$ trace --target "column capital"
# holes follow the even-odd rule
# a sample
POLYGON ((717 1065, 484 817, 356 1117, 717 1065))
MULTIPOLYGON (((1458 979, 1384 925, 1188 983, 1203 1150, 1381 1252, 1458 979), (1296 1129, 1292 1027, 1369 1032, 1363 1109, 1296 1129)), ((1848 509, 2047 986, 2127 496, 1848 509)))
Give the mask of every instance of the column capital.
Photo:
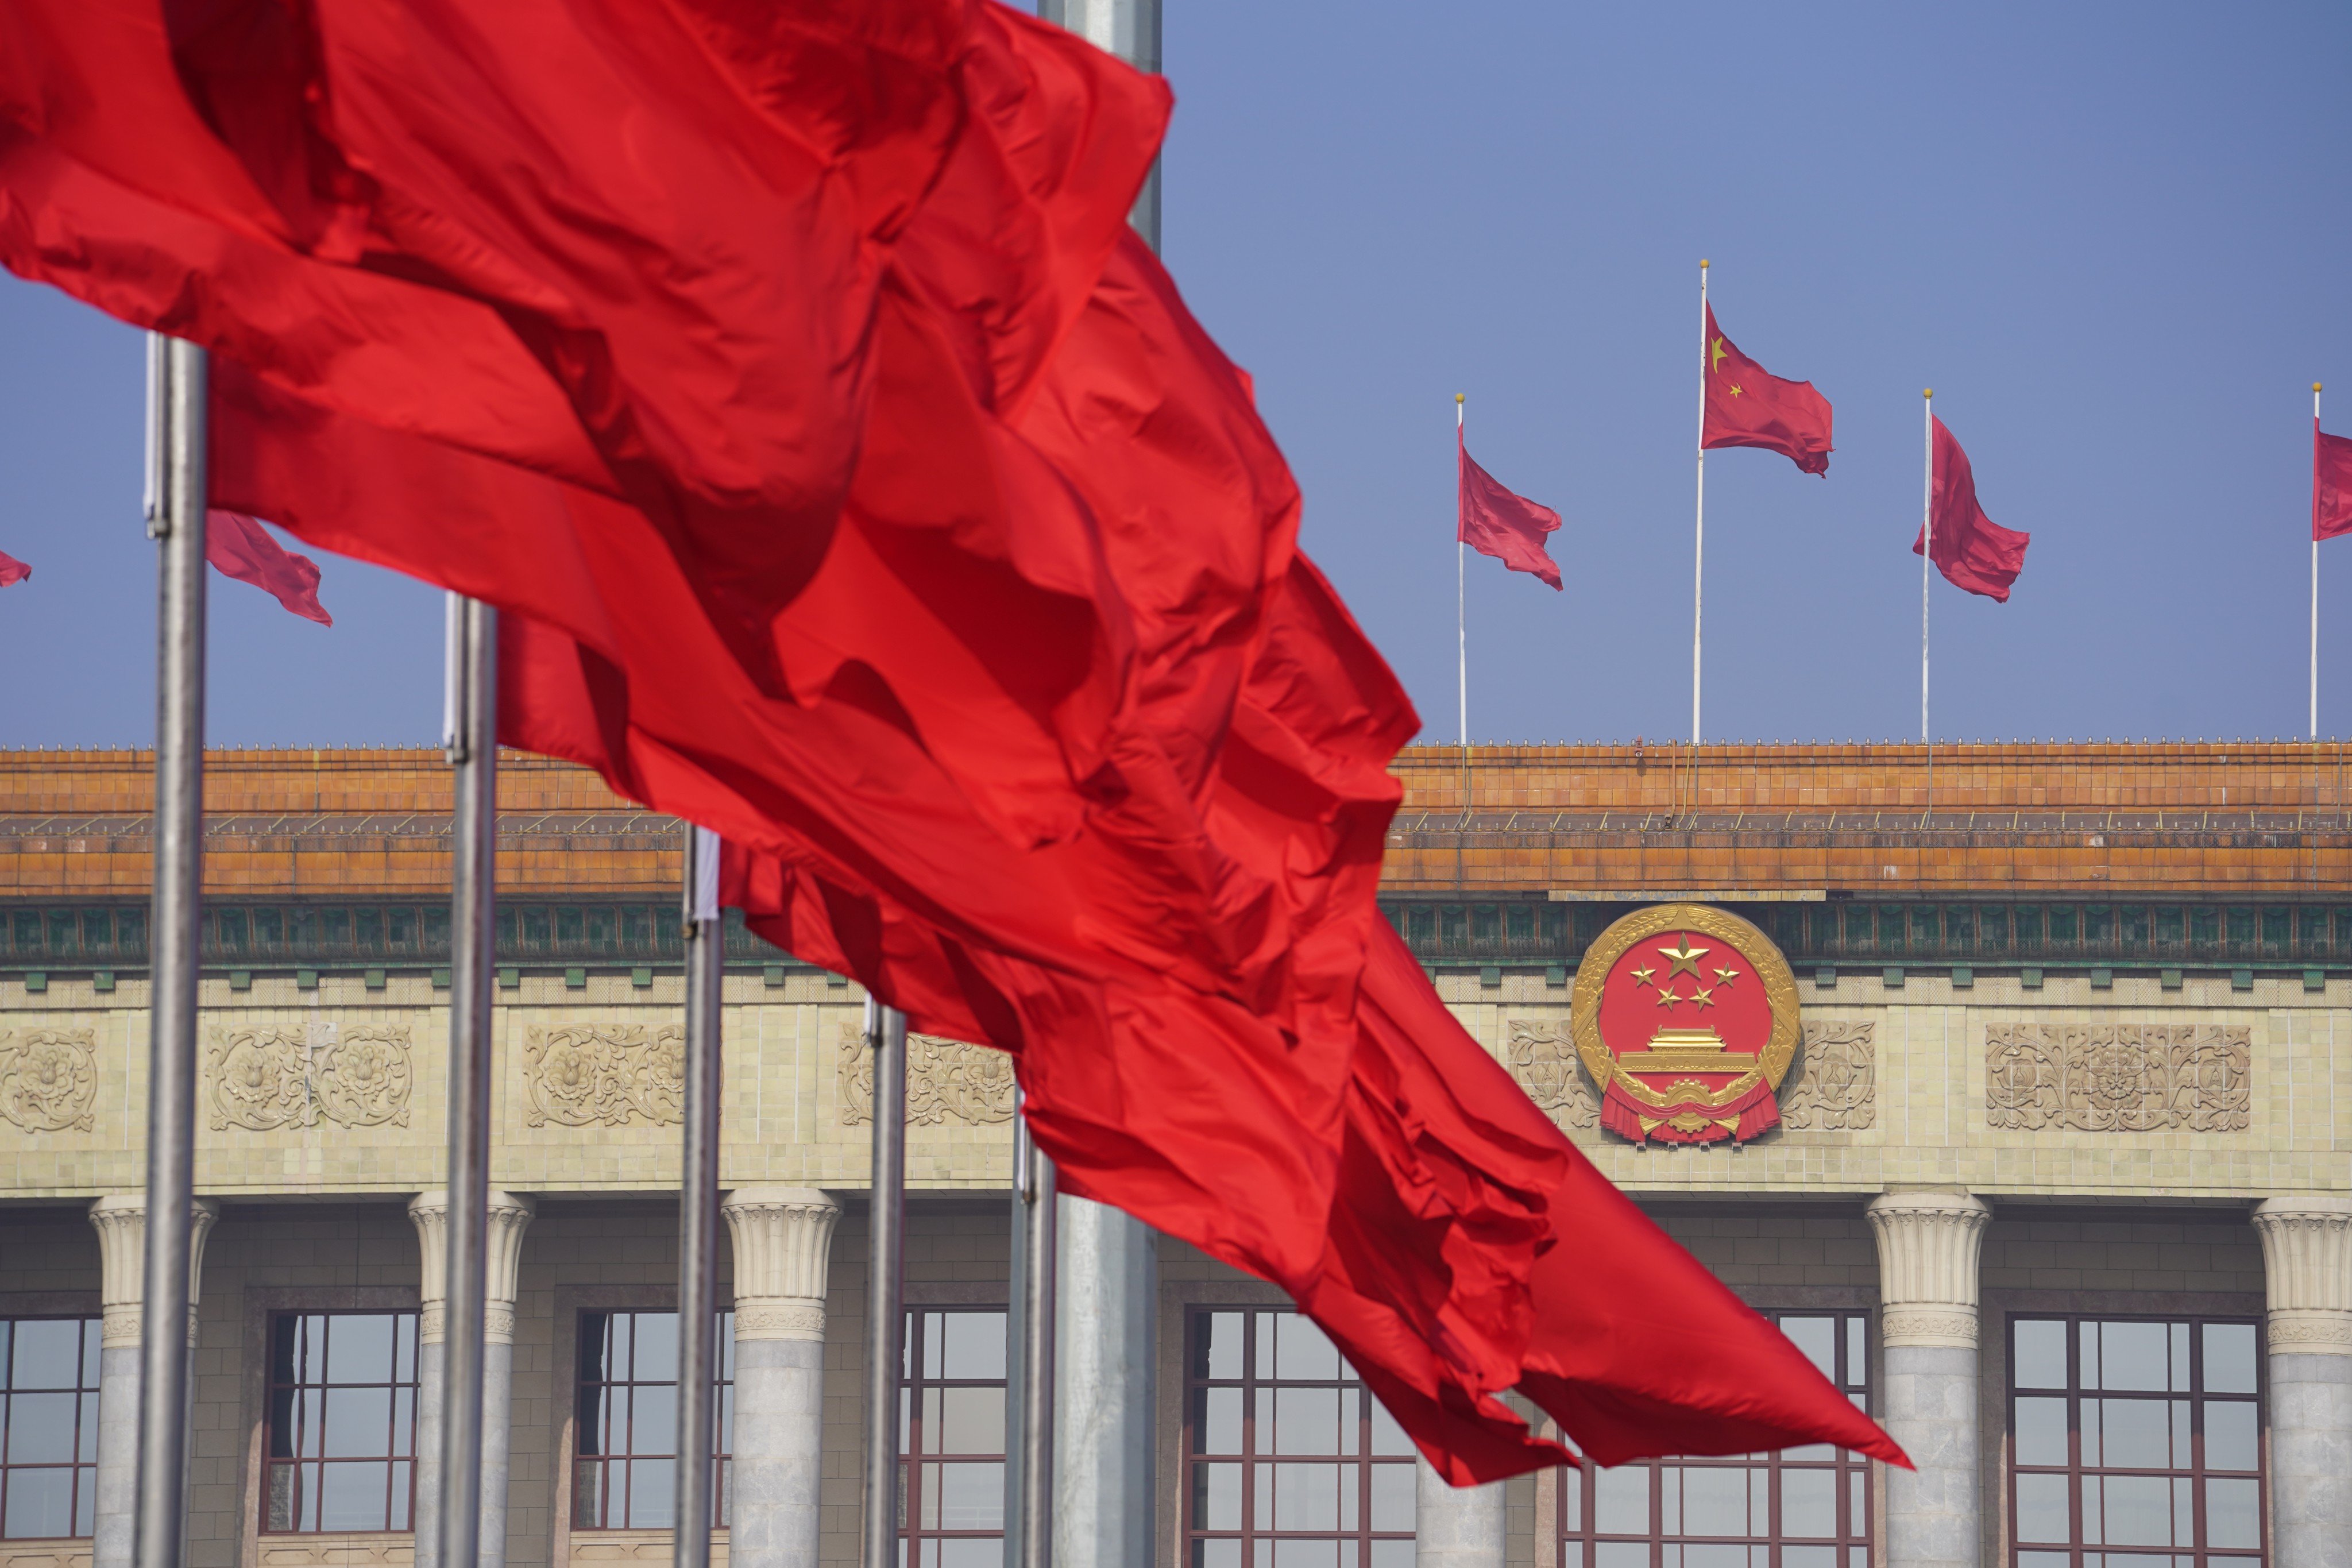
POLYGON ((730 1232, 734 1261, 735 1338, 739 1341, 775 1340, 824 1341, 830 1242, 841 1211, 838 1204, 824 1191, 807 1187, 752 1186, 732 1190, 720 1205, 730 1232))
MULTIPOLYGON (((101 1258, 101 1347, 137 1346, 142 1342, 146 1198, 143 1191, 103 1195, 91 1204, 88 1216, 99 1237, 101 1258)), ((195 1344, 203 1255, 208 1235, 219 1214, 219 1205, 213 1200, 197 1198, 192 1205, 189 1294, 189 1344, 195 1344)))
POLYGON ((1975 1348, 1979 1339, 1979 1264, 1982 1235, 1991 1215, 1989 1206, 1972 1194, 1948 1190, 1894 1190, 1872 1200, 1865 1211, 1876 1238, 1879 1256, 1883 1342, 1888 1346, 1975 1348))
POLYGON ((2269 1348, 2273 1352, 2352 1356, 2352 1196, 2313 1194, 2273 1197, 2261 1203, 2250 1216, 2259 1235, 2264 1257, 2269 1348))
MULTIPOLYGON (((486 1283, 487 1304, 485 1339, 489 1342, 512 1343, 520 1249, 523 1235, 536 1210, 532 1198, 494 1188, 488 1191, 486 1283)), ((448 1193, 443 1189, 422 1192, 410 1200, 406 1209, 417 1234, 420 1251, 420 1342, 426 1343, 442 1343, 446 1335, 446 1270, 448 1193)))

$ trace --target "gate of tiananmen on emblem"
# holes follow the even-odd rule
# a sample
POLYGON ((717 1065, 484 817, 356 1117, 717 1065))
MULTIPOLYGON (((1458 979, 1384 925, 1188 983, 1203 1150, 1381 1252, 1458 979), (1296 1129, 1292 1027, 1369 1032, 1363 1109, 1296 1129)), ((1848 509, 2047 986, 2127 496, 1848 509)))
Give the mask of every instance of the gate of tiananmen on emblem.
POLYGON ((1589 947, 1575 979, 1570 1022, 1577 1051, 1602 1093, 1601 1125, 1633 1141, 1699 1143, 1754 1138, 1780 1121, 1776 1092, 1791 1062, 1801 1030, 1794 979, 1784 958, 1759 929, 1736 915, 1707 906, 1674 904, 1643 910, 1616 921, 1589 947))

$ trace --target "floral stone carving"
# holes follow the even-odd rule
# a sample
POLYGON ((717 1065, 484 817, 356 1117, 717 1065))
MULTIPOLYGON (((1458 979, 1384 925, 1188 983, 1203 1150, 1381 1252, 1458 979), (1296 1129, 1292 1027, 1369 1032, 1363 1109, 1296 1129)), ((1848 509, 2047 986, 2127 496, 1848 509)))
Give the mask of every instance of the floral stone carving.
MULTIPOLYGON (((995 1049, 925 1035, 909 1034, 907 1039, 907 1121, 909 1125, 938 1125, 952 1120, 974 1126, 1010 1122, 1014 1113, 1015 1079, 1011 1055, 995 1049)), ((845 1023, 838 1036, 837 1080, 843 1125, 871 1121, 873 1099, 873 1058, 860 1026, 845 1023)))
POLYGON ((1782 1100, 1783 1121, 1793 1131, 1861 1131, 1874 1127, 1874 1021, 1841 1021, 1804 1025, 1800 1074, 1782 1100))
POLYGON ((532 1102, 528 1125, 624 1126, 635 1115, 656 1124, 683 1124, 685 1031, 682 1025, 655 1027, 578 1026, 529 1030, 525 1044, 525 1076, 532 1102))
POLYGON ((2126 1024, 2092 1026, 2008 1025, 1990 1026, 1986 1039, 1987 1122, 1993 1127, 2033 1130, 2054 1126, 2089 1131, 2140 1131, 2176 1129, 2204 1132, 2243 1131, 2250 1123, 2250 1030, 2243 1026, 2126 1024))
POLYGON ((1569 1127, 1582 1130, 1595 1129, 1599 1121, 1599 1104, 1578 1065, 1576 1047, 1567 1021, 1510 1019, 1505 1065, 1538 1106, 1569 1127))
POLYGON ((33 1029, 16 1033, 0 1032, 0 1116, 27 1131, 92 1131, 97 1079, 92 1030, 33 1029))
POLYGON ((408 1123, 414 1079, 412 1038, 407 1026, 342 1026, 330 1021, 313 1021, 298 1029, 262 1027, 214 1029, 205 1055, 205 1098, 211 1129, 241 1128, 251 1131, 315 1126, 322 1120, 347 1128, 408 1123))

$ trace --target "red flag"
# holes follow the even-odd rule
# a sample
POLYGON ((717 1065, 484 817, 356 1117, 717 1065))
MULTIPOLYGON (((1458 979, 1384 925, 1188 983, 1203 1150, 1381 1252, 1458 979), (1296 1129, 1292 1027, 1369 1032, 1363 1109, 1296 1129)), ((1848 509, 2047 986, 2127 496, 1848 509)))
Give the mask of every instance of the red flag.
POLYGON ((274 596, 289 613, 331 627, 333 619, 319 601, 317 591, 320 579, 320 567, 309 557, 286 551, 253 517, 212 507, 206 514, 206 560, 226 576, 253 584, 274 596))
POLYGON ((1480 552, 1502 561, 1509 570, 1532 574, 1558 591, 1563 586, 1559 568, 1547 552, 1545 536, 1562 526, 1559 513, 1502 487, 1467 454, 1462 430, 1457 426, 1458 486, 1456 538, 1480 552))
MULTIPOLYGON (((1931 507, 1935 563, 1950 583, 1968 591, 2006 603, 2011 586, 2021 573, 2031 534, 1995 525, 1978 503, 1969 459, 1938 417, 1932 420, 1933 453, 1931 507)), ((1924 553, 1928 529, 1924 523, 1912 552, 1924 553)))
POLYGON ((2313 515, 2313 540, 2321 541, 2352 531, 2352 437, 2326 435, 2320 431, 2317 416, 2314 417, 2315 450, 2313 515))
POLYGON ((1832 407, 1810 382, 1792 382, 1770 375, 1721 334, 1709 305, 1706 310, 1703 353, 1705 395, 1701 446, 1703 449, 1749 447, 1777 451, 1790 458, 1804 473, 1825 474, 1832 450, 1832 407))
MULTIPOLYGON (((861 978, 929 1029, 1014 1051, 1039 1133, 1076 1194, 1103 1196, 1286 1287, 1338 1333, 1449 1476, 1481 1479, 1558 1459, 1493 1399, 1538 1363, 1536 1267, 1572 1219, 1555 1211, 1574 1165, 1521 1095, 1504 1111, 1448 1098, 1475 1044, 1420 1018, 1434 994, 1362 1007, 1381 841, 1398 791, 1384 764, 1415 723, 1400 689, 1294 542, 1298 498, 1245 390, 1124 223, 1166 114, 1166 90, 1058 30, 996 6, 847 7, 708 0, 695 7, 371 5, 322 0, 293 14, 250 0, 154 14, 30 0, 0 12, 0 257, 126 317, 215 347, 214 500, 502 606, 501 733, 600 766, 618 789, 726 834, 731 889, 792 952, 861 978), (1402 1215, 1409 1238, 1355 1222, 1402 1215)), ((1742 1395, 1705 1359, 1655 1409, 1688 1422, 1742 1395)), ((1652 1388, 1602 1343, 1561 1388, 1652 1388)), ((1802 1435, 1837 1439, 1852 1409, 1818 1379, 1802 1435)), ((1692 1446, 1644 1406, 1633 1441, 1692 1446)), ((1768 1357, 1769 1329, 1727 1328, 1768 1357)))
POLYGON ((0 587, 11 585, 18 582, 29 579, 33 569, 27 564, 10 556, 4 552, 0 552, 0 587))

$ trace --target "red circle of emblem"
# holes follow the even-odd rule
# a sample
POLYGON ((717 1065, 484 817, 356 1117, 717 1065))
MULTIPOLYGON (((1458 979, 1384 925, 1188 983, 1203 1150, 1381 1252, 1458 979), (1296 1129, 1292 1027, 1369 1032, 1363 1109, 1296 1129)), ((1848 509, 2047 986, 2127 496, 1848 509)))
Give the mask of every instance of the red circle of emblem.
POLYGON ((1570 1025, 1580 1058, 1603 1091, 1601 1125, 1632 1140, 1696 1143, 1752 1139, 1780 1121, 1776 1093, 1793 1056, 1800 1027, 1794 980, 1782 955, 1756 926, 1722 910, 1699 905, 1669 905, 1641 910, 1614 923, 1589 948, 1577 974, 1570 1025))

